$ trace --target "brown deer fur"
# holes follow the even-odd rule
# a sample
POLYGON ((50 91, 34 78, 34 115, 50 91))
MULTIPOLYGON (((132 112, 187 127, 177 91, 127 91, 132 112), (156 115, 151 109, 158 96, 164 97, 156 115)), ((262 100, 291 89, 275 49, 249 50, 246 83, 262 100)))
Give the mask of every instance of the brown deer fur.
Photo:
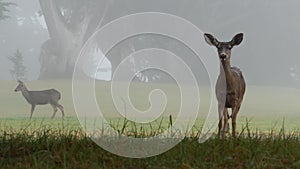
POLYGON ((41 105, 50 104, 53 108, 54 111, 52 117, 53 119, 59 107, 62 113, 62 118, 64 118, 64 107, 57 102, 61 99, 61 93, 54 89, 43 90, 41 91, 29 91, 23 82, 19 80, 18 83, 19 83, 15 90, 15 92, 21 91, 22 93, 22 94, 28 103, 31 104, 30 120, 32 117, 32 115, 36 106, 37 105, 41 105))
POLYGON ((240 69, 236 67, 231 67, 230 58, 231 60, 231 49, 235 46, 239 45, 243 39, 243 33, 236 34, 230 42, 219 42, 215 37, 211 35, 206 33, 204 35, 206 42, 210 45, 214 46, 218 49, 218 53, 220 61, 220 73, 217 80, 216 89, 216 94, 218 102, 219 119, 219 123, 218 127, 219 127, 218 135, 222 134, 224 138, 226 130, 228 126, 228 121, 231 116, 232 119, 232 136, 236 138, 236 119, 241 106, 245 91, 246 85, 244 78, 240 69), (232 108, 232 114, 230 117, 228 113, 228 108, 232 108), (222 127, 222 118, 224 118, 224 123, 222 127))

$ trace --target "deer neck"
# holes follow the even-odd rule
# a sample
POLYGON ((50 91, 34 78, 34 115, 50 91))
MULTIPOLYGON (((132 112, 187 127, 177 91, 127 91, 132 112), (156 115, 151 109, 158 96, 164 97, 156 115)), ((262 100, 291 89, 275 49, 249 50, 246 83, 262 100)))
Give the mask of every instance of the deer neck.
POLYGON ((227 61, 221 61, 220 64, 220 73, 224 78, 225 76, 226 82, 227 90, 229 90, 233 89, 234 82, 234 78, 232 74, 231 67, 231 65, 230 60, 225 60, 227 61))
POLYGON ((30 94, 26 87, 25 88, 21 90, 22 94, 27 101, 30 102, 30 94))

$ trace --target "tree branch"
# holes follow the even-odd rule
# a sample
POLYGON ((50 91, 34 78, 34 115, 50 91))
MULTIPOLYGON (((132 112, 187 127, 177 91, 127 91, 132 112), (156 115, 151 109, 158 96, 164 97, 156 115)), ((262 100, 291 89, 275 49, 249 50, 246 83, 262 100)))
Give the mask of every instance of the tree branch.
POLYGON ((69 32, 68 31, 66 22, 64 18, 61 13, 56 0, 39 0, 42 11, 44 15, 45 21, 46 22, 49 34, 52 39, 60 39, 64 37, 65 33, 69 32))

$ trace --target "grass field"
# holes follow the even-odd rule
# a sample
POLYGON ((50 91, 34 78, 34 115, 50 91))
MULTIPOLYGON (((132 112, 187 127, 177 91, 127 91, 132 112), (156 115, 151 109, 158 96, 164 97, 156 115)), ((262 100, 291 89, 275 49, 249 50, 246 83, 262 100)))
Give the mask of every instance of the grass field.
MULTIPOLYGON (((243 125, 237 125, 241 128, 248 121, 250 128, 265 131, 280 129, 284 120, 286 130, 298 130, 300 126, 300 106, 299 102, 300 98, 300 89, 296 89, 272 87, 262 87, 248 86, 243 104, 238 117, 238 123, 243 125)), ((1 81, 0 98, 0 103, 1 107, 0 112, 2 125, 6 121, 6 124, 15 123, 13 126, 17 126, 28 120, 30 110, 30 106, 25 100, 21 94, 13 91, 18 82, 12 81, 1 81)), ((130 91, 131 100, 135 107, 141 110, 146 110, 150 105, 148 99, 149 91, 158 88, 163 90, 166 94, 168 102, 164 112, 162 116, 167 118, 170 114, 176 118, 176 112, 178 112, 180 100, 180 94, 176 85, 164 84, 146 85, 137 83, 131 86, 130 91)), ((28 88, 34 90, 40 90, 50 88, 57 88, 62 94, 61 104, 64 105, 67 119, 65 123, 77 124, 76 115, 72 99, 72 86, 71 81, 59 80, 61 81, 34 81, 26 83, 28 88)), ((119 115, 114 107, 110 92, 110 84, 105 82, 97 82, 95 90, 97 101, 101 111, 107 119, 114 119, 118 120, 124 118, 119 115)), ((194 124, 198 127, 202 126, 201 122, 205 121, 209 107, 211 97, 210 92, 207 87, 200 87, 200 95, 201 99, 198 123, 194 124)), ((48 121, 52 114, 52 108, 48 105, 43 106, 37 106, 32 119, 48 121)), ((61 117, 61 114, 58 110, 55 121, 59 121, 61 117)))
POLYGON ((110 153, 102 149, 83 133, 80 128, 66 128, 54 129, 50 126, 45 125, 33 130, 28 128, 23 130, 13 131, 11 130, 1 131, 0 136, 0 167, 3 168, 97 168, 157 168, 180 168, 184 169, 199 168, 300 168, 300 153, 299 134, 285 134, 282 132, 277 134, 271 133, 263 135, 256 133, 252 133, 246 126, 244 134, 240 135, 235 140, 229 137, 226 139, 212 138, 202 144, 199 144, 196 136, 186 138, 174 148, 160 155, 142 159, 131 159, 118 156, 110 153))
MULTIPOLYGON (((0 148, 0 168, 296 168, 300 167, 300 139, 300 106, 299 102, 300 96, 300 90, 296 89, 273 87, 262 87, 248 86, 244 102, 238 117, 237 125, 240 136, 236 139, 229 138, 224 140, 213 138, 201 145, 196 141, 209 109, 210 97, 208 87, 200 87, 200 95, 201 99, 199 116, 188 138, 184 139, 180 144, 162 155, 138 160, 119 157, 100 148, 84 134, 77 118, 72 100, 72 88, 71 81, 61 80, 59 81, 34 81, 25 83, 29 89, 40 90, 50 88, 55 88, 62 92, 61 104, 65 107, 66 118, 62 121, 60 112, 57 112, 55 119, 51 120, 52 110, 51 106, 37 106, 31 121, 29 121, 30 106, 20 93, 13 92, 17 84, 13 81, 1 81, 0 96, 0 148)), ((148 95, 151 90, 159 88, 165 92, 168 102, 164 112, 159 119, 150 123, 151 125, 127 123, 124 127, 124 118, 119 115, 114 107, 110 92, 110 84, 106 82, 97 82, 95 90, 98 105, 108 122, 117 130, 123 130, 122 134, 129 135, 133 137, 140 137, 140 134, 131 134, 147 130, 145 133, 159 133, 170 125, 170 115, 176 119, 180 101, 180 94, 177 86, 169 84, 160 84, 148 85, 136 83, 130 87, 131 100, 136 108, 143 110, 149 109, 148 95)))

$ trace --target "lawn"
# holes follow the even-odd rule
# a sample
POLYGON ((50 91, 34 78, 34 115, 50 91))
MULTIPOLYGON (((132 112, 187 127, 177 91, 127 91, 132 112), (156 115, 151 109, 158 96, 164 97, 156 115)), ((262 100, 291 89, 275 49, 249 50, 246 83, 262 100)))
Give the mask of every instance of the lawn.
MULTIPOLYGON (((300 168, 300 134, 299 130, 300 112, 299 100, 300 96, 300 90, 287 88, 256 86, 248 86, 244 102, 238 118, 238 138, 234 139, 229 136, 224 140, 214 137, 201 144, 198 143, 198 137, 207 115, 211 98, 209 88, 205 86, 200 86, 200 95, 201 99, 199 113, 194 125, 185 139, 172 149, 160 155, 143 159, 131 159, 117 156, 104 150, 92 141, 84 131, 87 121, 80 125, 75 112, 72 100, 72 86, 70 81, 62 80, 58 81, 38 81, 26 82, 28 89, 40 90, 50 88, 55 88, 62 92, 61 104, 65 107, 66 118, 62 120, 60 112, 57 113, 55 119, 51 120, 52 110, 51 106, 38 106, 33 115, 33 120, 29 120, 30 106, 20 93, 13 92, 18 82, 10 81, 1 81, 0 100, 1 107, 0 112, 0 168, 182 168, 186 169, 193 168, 300 168)), ((116 112, 110 93, 110 84, 106 82, 96 82, 95 90, 97 102, 108 124, 120 134, 136 138, 154 136, 164 131, 172 125, 178 114, 180 99, 180 94, 177 86, 170 84, 155 84, 151 85, 135 83, 130 86, 130 94, 133 105, 137 108, 144 111, 149 108, 148 95, 151 90, 160 89, 165 92, 168 102, 164 111, 159 118, 149 123, 134 123, 125 119, 116 112)), ((189 90, 191 86, 183 86, 189 90)), ((187 117, 192 112, 186 112, 187 117)), ((111 139, 118 139, 114 135, 111 139)), ((129 106, 124 103, 124 107, 129 106)))
MULTIPOLYGON (((300 106, 299 102, 300 98, 300 89, 274 87, 248 86, 243 104, 238 117, 238 126, 240 130, 247 122, 250 128, 254 130, 268 131, 280 129, 284 123, 285 129, 292 131, 298 130, 300 125, 300 106)), ((1 81, 0 99, 1 109, 0 108, 1 123, 6 125, 13 124, 12 126, 22 125, 28 121, 30 106, 25 100, 21 94, 13 91, 18 82, 12 81, 1 81)), ((168 84, 155 84, 149 85, 138 83, 133 83, 130 87, 130 97, 133 104, 139 110, 144 111, 151 107, 147 97, 152 89, 160 89, 164 91, 167 98, 167 104, 160 118, 167 119, 171 114, 175 120, 180 106, 180 94, 179 89, 176 85, 168 84)), ((26 83, 29 90, 39 90, 51 88, 57 88, 62 94, 61 104, 65 107, 66 118, 65 123, 75 124, 78 123, 77 116, 75 112, 72 97, 72 85, 71 81, 63 80, 57 81, 31 81, 26 83)), ((110 92, 110 83, 106 82, 97 82, 95 86, 96 99, 100 109, 104 116, 109 121, 117 121, 124 118, 117 112, 114 106, 110 92)), ((205 86, 200 86, 200 106, 198 119, 197 119, 194 127, 201 128, 209 110, 211 96, 209 88, 205 86)), ((37 121, 46 121, 50 124, 61 120, 61 114, 58 110, 56 117, 53 121, 49 120, 52 114, 52 108, 48 105, 43 106, 37 106, 32 118, 37 121)), ((185 112, 187 117, 191 112, 185 112)))
POLYGON ((263 135, 251 132, 246 126, 244 134, 240 135, 235 139, 229 137, 225 139, 215 138, 211 138, 202 144, 199 144, 196 136, 186 138, 176 146, 170 150, 162 154, 148 158, 136 159, 121 157, 104 150, 97 145, 78 128, 68 128, 54 129, 50 126, 41 126, 33 130, 28 128, 24 130, 14 131, 8 129, 5 131, 0 131, 0 168, 71 168, 90 168, 94 169, 103 168, 116 168, 120 169, 135 168, 167 168, 180 168, 184 169, 201 168, 300 168, 300 137, 299 133, 289 134, 280 133, 276 134, 270 133, 263 135))

